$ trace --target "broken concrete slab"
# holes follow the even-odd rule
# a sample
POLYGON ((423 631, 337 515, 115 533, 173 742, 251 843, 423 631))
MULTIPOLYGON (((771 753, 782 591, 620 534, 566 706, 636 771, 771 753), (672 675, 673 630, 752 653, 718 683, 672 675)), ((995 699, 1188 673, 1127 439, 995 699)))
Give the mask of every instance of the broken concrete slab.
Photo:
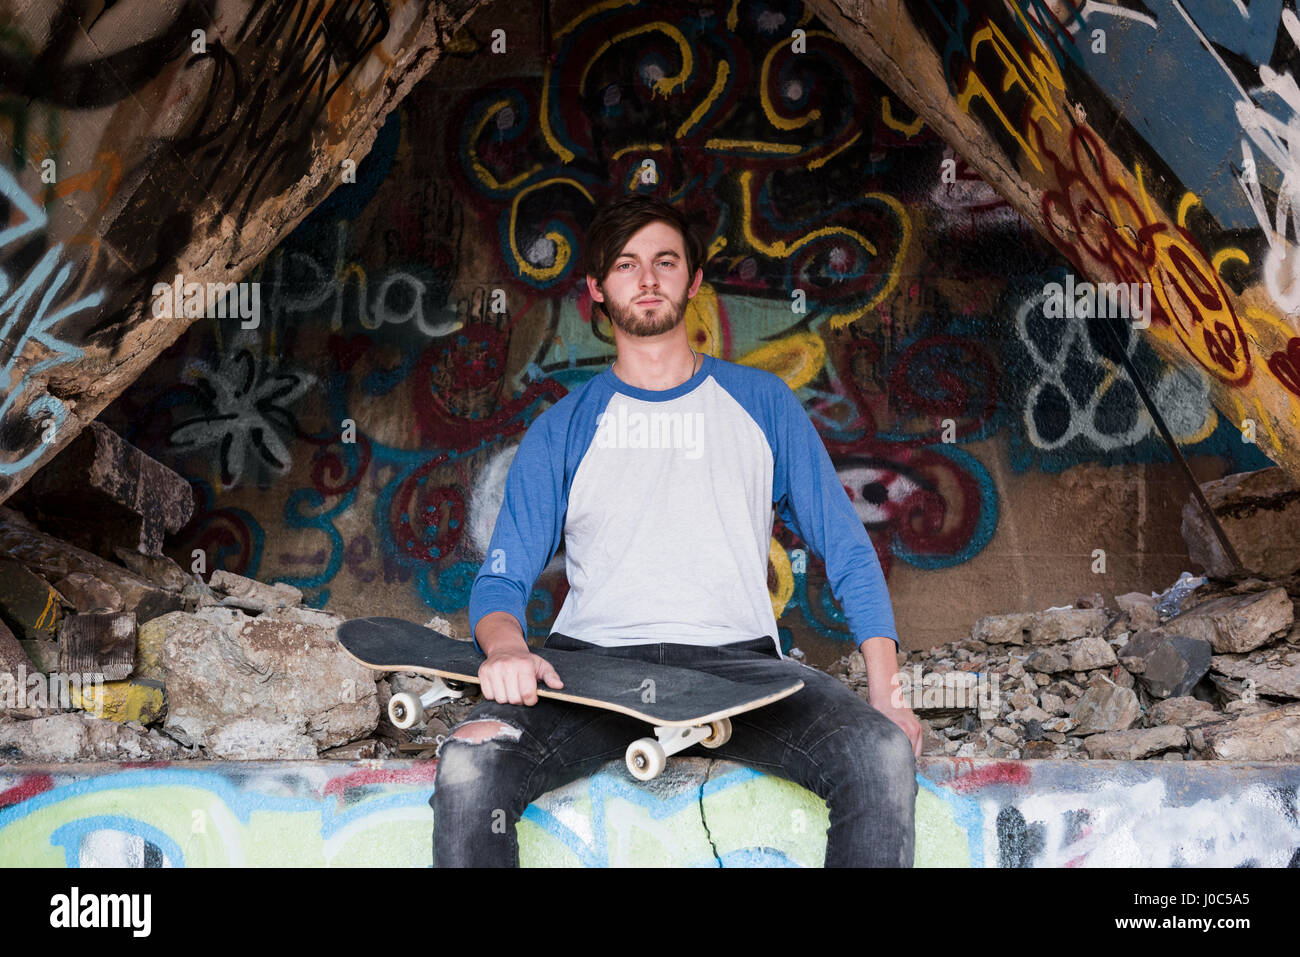
POLYGON ((74 712, 27 720, 0 720, 0 760, 68 762, 93 760, 126 761, 168 760, 179 756, 181 749, 175 741, 155 731, 147 731, 74 712))
MULTIPOLYGON (((339 647, 333 630, 285 619, 251 618, 239 610, 210 607, 191 615, 170 616, 165 631, 162 660, 168 699, 167 731, 208 747, 221 728, 244 718, 287 727, 310 739, 318 749, 339 746, 366 736, 377 727, 379 715, 374 673, 357 664, 339 647)), ((253 733, 250 739, 287 744, 297 754, 298 742, 253 733)), ((246 745, 226 741, 225 747, 239 748, 246 745)))
POLYGON ((1208 641, 1177 635, 1163 639, 1152 652, 1144 657, 1142 670, 1139 679, 1147 692, 1155 698, 1179 697, 1188 695, 1210 668, 1212 648, 1208 641))
POLYGON ((43 526, 97 552, 93 544, 102 540, 105 555, 112 542, 100 539, 101 528, 119 525, 128 513, 136 527, 131 540, 120 541, 144 555, 160 556, 165 535, 177 531, 190 521, 194 506, 192 489, 185 479, 122 438, 100 422, 92 421, 29 481, 22 500, 40 509, 43 526), (89 536, 78 535, 78 529, 94 526, 96 531, 89 536), (114 521, 113 506, 122 511, 118 521, 114 521))
POLYGON ((1222 479, 1201 483, 1201 488, 1215 516, 1242 563, 1240 571, 1230 561, 1199 504, 1192 499, 1183 507, 1182 532, 1191 560, 1203 566, 1211 577, 1226 578, 1243 573, 1268 578, 1283 578, 1300 569, 1300 486, 1282 468, 1271 467, 1255 471, 1233 474, 1222 479))
POLYGON ((1289 631, 1295 621, 1294 606, 1285 589, 1278 587, 1251 594, 1224 596, 1200 603, 1154 630, 1164 635, 1181 635, 1208 641, 1216 653, 1244 653, 1269 642, 1275 633, 1289 631))
POLYGON ((1300 699, 1300 649, 1284 646, 1274 649, 1258 649, 1249 655, 1215 655, 1210 660, 1210 667, 1216 672, 1244 683, 1249 682, 1249 686, 1257 694, 1286 698, 1300 699))
POLYGON ((62 597, 44 579, 27 568, 22 562, 9 558, 0 557, 0 614, 19 638, 30 640, 48 639, 57 636, 62 613, 62 597))
POLYGON ((77 572, 88 574, 112 586, 122 597, 122 610, 135 612, 138 620, 145 621, 174 610, 181 610, 184 606, 181 596, 160 587, 128 570, 94 554, 32 528, 31 524, 14 510, 0 507, 0 552, 20 562, 30 571, 48 581, 57 581, 77 572))
POLYGON ((1083 744, 1092 759, 1136 760, 1187 746, 1187 732, 1180 726, 1161 726, 1152 728, 1109 732, 1094 735, 1087 738, 1083 744))
POLYGON ((1099 635, 1091 635, 1068 643, 1063 650, 1068 657, 1068 671, 1087 671, 1117 664, 1117 658, 1111 646, 1099 635))
POLYGON ((990 644, 1031 645, 1045 645, 1102 634, 1109 623, 1109 615, 1105 609, 1072 609, 1053 609, 1039 612, 986 616, 975 623, 970 638, 990 644))
POLYGON ((90 574, 83 572, 74 572, 53 583, 55 589, 79 614, 119 611, 123 610, 123 601, 119 592, 112 586, 90 574))
POLYGON ((1107 682, 1098 682, 1088 689, 1069 716, 1076 724, 1073 733, 1080 736, 1105 732, 1126 730, 1136 722, 1141 713, 1140 704, 1136 695, 1131 689, 1120 687, 1107 682))
POLYGON ((208 584, 214 591, 225 595, 220 604, 260 613, 280 608, 301 605, 303 595, 300 590, 284 583, 267 584, 222 570, 216 570, 209 578, 208 584))
POLYGON ((1300 703, 1294 703, 1225 721, 1207 724, 1192 730, 1188 736, 1202 757, 1228 761, 1295 761, 1300 758, 1300 703))

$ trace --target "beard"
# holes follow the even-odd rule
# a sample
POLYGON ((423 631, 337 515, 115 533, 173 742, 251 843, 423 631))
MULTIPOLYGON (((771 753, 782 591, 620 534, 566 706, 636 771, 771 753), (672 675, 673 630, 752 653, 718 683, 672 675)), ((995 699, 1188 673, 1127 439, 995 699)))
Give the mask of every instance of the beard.
POLYGON ((607 296, 604 305, 611 323, 627 334, 640 338, 659 335, 674 329, 683 319, 688 296, 683 292, 682 298, 675 303, 661 292, 655 295, 663 301, 652 307, 639 307, 630 301, 625 304, 617 303, 607 296))

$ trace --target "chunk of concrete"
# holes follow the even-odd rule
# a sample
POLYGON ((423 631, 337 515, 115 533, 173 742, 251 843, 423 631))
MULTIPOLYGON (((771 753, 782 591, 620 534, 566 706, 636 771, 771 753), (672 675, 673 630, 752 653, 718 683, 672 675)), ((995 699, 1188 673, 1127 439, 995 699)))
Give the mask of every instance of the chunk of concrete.
POLYGON ((285 744, 293 755, 301 751, 296 741, 251 727, 243 739, 215 737, 222 728, 244 718, 284 726, 311 739, 317 748, 336 747, 366 736, 377 727, 379 714, 374 672, 360 666, 339 647, 334 630, 285 619, 252 618, 235 609, 209 607, 180 618, 172 617, 165 631, 162 660, 168 700, 167 731, 209 748, 215 743, 234 750, 257 750, 256 741, 285 744))
POLYGON ((989 616, 979 619, 972 630, 971 639, 991 644, 1030 645, 1052 644, 1103 633, 1110 618, 1105 609, 1071 609, 1048 610, 1039 612, 989 616))
POLYGON ((1092 759, 1137 760, 1187 746, 1187 733, 1181 726, 1162 726, 1152 728, 1117 731, 1092 735, 1085 740, 1084 747, 1092 759))
POLYGON ((1125 730, 1134 724, 1140 716, 1141 710, 1137 696, 1131 689, 1120 687, 1104 681, 1096 683, 1086 691, 1075 707, 1070 716, 1076 724, 1073 733, 1080 736, 1091 734, 1125 730))
POLYGON ((1288 631, 1295 621, 1294 606, 1285 589, 1277 587, 1259 593, 1219 597, 1199 604, 1154 630, 1166 635, 1177 634, 1208 641, 1217 654, 1237 654, 1250 651, 1269 642, 1275 633, 1288 631))
MULTIPOLYGON (((1206 500, 1241 561, 1242 572, 1270 579, 1285 578, 1300 569, 1300 487, 1281 467, 1270 467, 1253 472, 1239 473, 1201 484, 1206 500)), ((1203 566, 1213 578, 1229 578, 1236 572, 1199 504, 1190 498, 1182 513, 1182 532, 1191 560, 1203 566)))

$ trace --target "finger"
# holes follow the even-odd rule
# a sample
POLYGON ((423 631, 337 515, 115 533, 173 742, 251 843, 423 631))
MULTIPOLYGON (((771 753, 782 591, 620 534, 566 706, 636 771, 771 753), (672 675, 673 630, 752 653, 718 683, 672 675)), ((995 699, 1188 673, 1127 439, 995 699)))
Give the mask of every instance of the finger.
POLYGON ((507 676, 505 680, 508 702, 514 704, 522 704, 522 700, 519 688, 519 681, 517 673, 512 671, 507 676))
POLYGON ((563 683, 558 674, 550 663, 544 660, 539 658, 541 662, 539 669, 539 674, 548 686, 548 687, 555 689, 563 688, 563 683))
POLYGON ((484 699, 491 700, 495 700, 495 687, 496 683, 493 679, 490 671, 485 670, 481 670, 479 674, 481 693, 484 699))
POLYGON ((528 669, 520 674, 520 689, 524 704, 530 706, 535 705, 538 701, 536 676, 532 669, 528 669))

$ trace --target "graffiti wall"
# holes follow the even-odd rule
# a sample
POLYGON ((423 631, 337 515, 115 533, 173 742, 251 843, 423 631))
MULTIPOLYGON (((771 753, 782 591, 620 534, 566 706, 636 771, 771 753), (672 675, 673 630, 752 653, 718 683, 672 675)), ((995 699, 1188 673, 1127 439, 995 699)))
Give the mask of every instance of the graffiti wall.
MULTIPOLYGON (((433 762, 192 763, 150 767, 92 765, 0 768, 0 866, 103 867, 339 866, 424 867, 431 864, 433 762)), ((916 865, 970 867, 1300 867, 1296 769, 1288 766, 1153 762, 1061 762, 924 759, 920 765, 916 818, 916 865)), ((524 866, 821 866, 828 822, 825 803, 795 784, 728 762, 678 758, 652 786, 633 781, 617 762, 591 777, 545 795, 527 809, 517 829, 524 866)))
MULTIPOLYGON (((843 5, 850 41, 891 78, 908 101, 934 103, 929 117, 975 166, 991 176, 1062 253, 1083 281, 1141 287, 1152 297, 1142 340, 1175 368, 1197 380, 1240 439, 1256 444, 1294 476, 1300 476, 1300 380, 1295 373, 1300 350, 1300 303, 1291 274, 1295 260, 1290 137, 1298 103, 1294 83, 1300 26, 1291 0, 1244 5, 1158 0, 1101 4, 1076 0, 909 0, 901 17, 867 21, 864 2, 843 5), (890 67, 886 48, 909 49, 909 64, 890 67)), ((1093 310, 1086 317, 1113 320, 1115 315, 1093 310)))
MULTIPOLYGON (((438 32, 429 0, 360 0, 324 5, 295 0, 153 3, 146 0, 86 4, 66 0, 32 3, 0 1, 0 190, 4 227, 0 232, 0 502, 128 385, 199 314, 195 310, 161 311, 153 289, 161 281, 189 290, 237 282, 314 206, 367 150, 387 97, 406 82, 415 50, 438 32)), ((437 4, 445 29, 467 16, 471 2, 437 4)))
MULTIPOLYGON (((535 417, 615 358, 608 324, 595 317, 576 266, 584 228, 599 202, 636 190, 679 203, 708 238, 706 278, 685 319, 695 349, 778 373, 795 391, 821 434, 884 565, 904 642, 917 647, 954 639, 982 614, 1064 604, 1082 595, 1164 589, 1187 565, 1176 518, 1188 491, 1119 360, 1123 349, 1151 389, 1181 445, 1207 477, 1270 464, 1211 403, 1213 371, 1165 360, 1142 334, 1126 331, 1118 347, 1100 334, 1044 319, 1043 290, 1072 266, 800 3, 660 4, 552 4, 550 18, 495 6, 483 7, 451 41, 443 58, 390 116, 359 167, 252 274, 262 303, 258 321, 203 316, 104 417, 107 424, 193 482, 199 512, 170 550, 176 560, 292 584, 341 615, 445 616, 465 627, 469 587, 483 559, 515 447, 535 417), (1093 571, 1094 549, 1112 553, 1104 576, 1093 571)), ((785 644, 827 663, 852 647, 819 559, 777 520, 768 577, 785 644)), ((537 581, 528 609, 532 637, 544 636, 567 591, 562 551, 537 581)))

